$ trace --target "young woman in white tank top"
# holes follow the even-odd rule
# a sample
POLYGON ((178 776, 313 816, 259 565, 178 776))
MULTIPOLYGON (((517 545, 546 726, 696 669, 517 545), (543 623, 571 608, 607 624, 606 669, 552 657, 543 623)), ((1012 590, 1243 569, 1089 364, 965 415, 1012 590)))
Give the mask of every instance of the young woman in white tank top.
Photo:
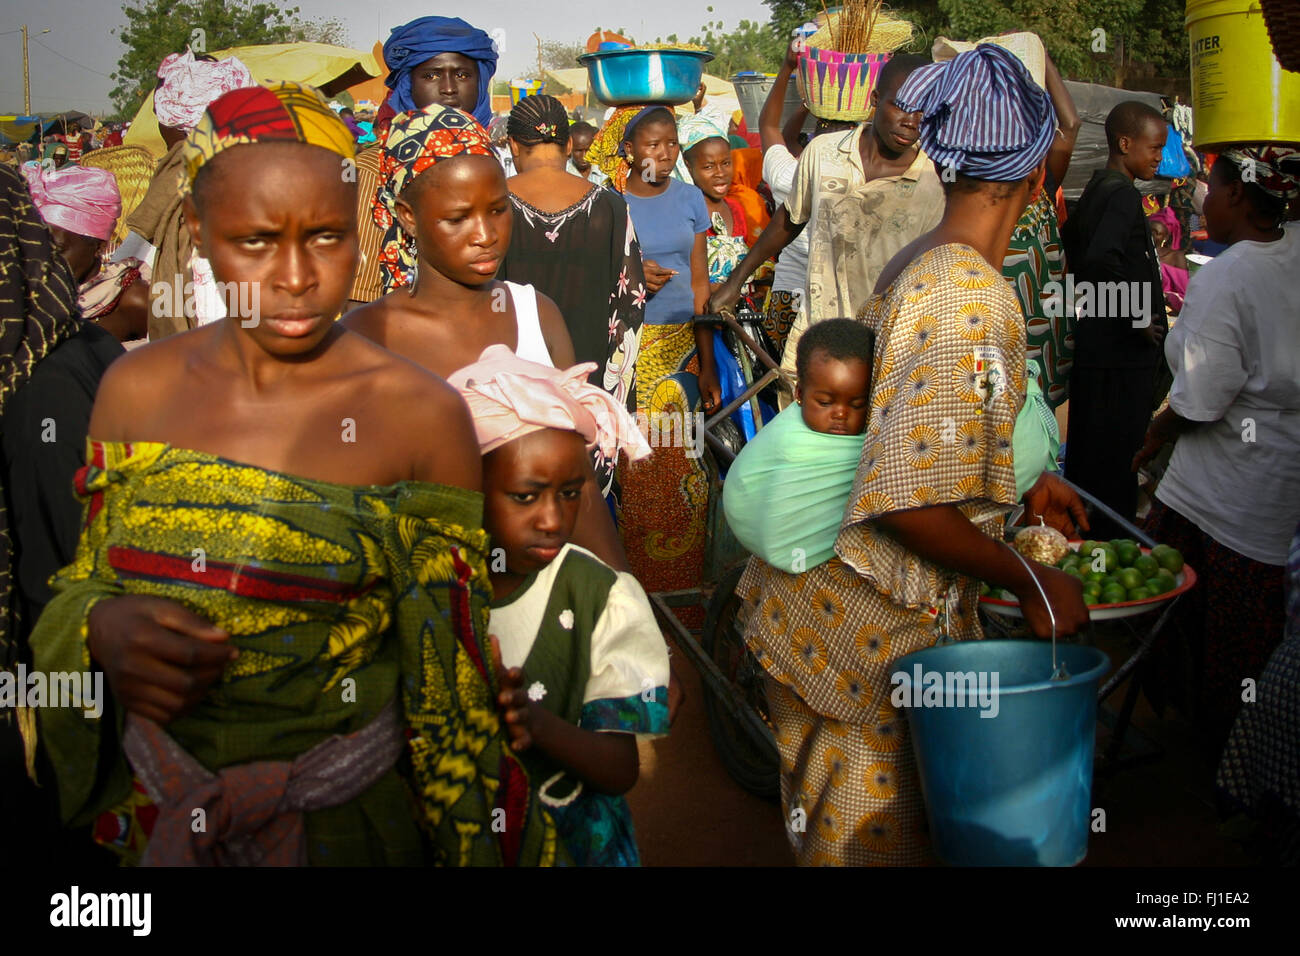
POLYGON ((535 287, 528 285, 523 285, 502 280, 509 290, 515 311, 517 327, 517 340, 514 351, 521 358, 541 364, 554 367, 541 328, 535 287))

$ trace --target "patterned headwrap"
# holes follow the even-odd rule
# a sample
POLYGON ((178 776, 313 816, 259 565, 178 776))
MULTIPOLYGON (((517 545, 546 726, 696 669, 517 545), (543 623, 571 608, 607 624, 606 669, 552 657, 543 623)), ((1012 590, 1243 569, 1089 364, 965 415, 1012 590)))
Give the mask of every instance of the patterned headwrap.
POLYGON ((587 382, 588 375, 597 367, 595 363, 582 363, 564 371, 522 359, 506 346, 498 344, 487 347, 476 362, 457 371, 447 381, 461 392, 471 412, 482 455, 524 436, 547 428, 579 432, 589 448, 598 447, 606 460, 614 461, 621 449, 635 462, 651 454, 651 449, 626 408, 609 393, 587 382))
POLYGON ((116 176, 107 169, 83 166, 69 166, 51 171, 37 165, 23 168, 32 198, 46 223, 80 235, 107 241, 112 234, 122 207, 116 176))
POLYGON ((415 111, 416 106, 411 97, 411 71, 418 66, 441 53, 459 53, 475 61, 478 67, 478 98, 472 116, 485 127, 492 119, 490 84, 496 69, 498 55, 492 39, 483 31, 458 18, 426 16, 394 28, 383 48, 384 59, 390 71, 384 82, 392 90, 387 103, 397 113, 415 111))
POLYGON ((704 114, 697 113, 677 119, 677 133, 680 151, 674 171, 674 176, 684 182, 694 184, 686 162, 685 153, 694 146, 709 138, 720 138, 725 142, 729 142, 727 133, 704 114))
POLYGON ((280 81, 228 92, 210 104, 196 127, 188 136, 182 154, 184 170, 182 192, 188 193, 200 169, 222 151, 234 146, 263 142, 296 142, 321 147, 351 161, 355 156, 355 140, 345 124, 330 108, 326 100, 312 87, 292 81, 280 81))
POLYGON ((979 180, 1010 182, 1023 178, 1046 156, 1055 135, 1056 121, 1050 97, 1034 82, 1025 66, 1015 55, 999 46, 983 44, 949 61, 922 66, 910 74, 894 98, 897 106, 907 112, 921 111, 920 146, 937 166, 949 167, 979 180))
POLYGON ((623 143, 629 140, 637 124, 656 110, 664 110, 671 118, 672 112, 667 106, 653 104, 646 106, 625 106, 617 108, 594 136, 586 154, 587 161, 610 177, 612 187, 620 193, 624 192, 628 175, 631 169, 629 161, 623 151, 623 143))
POLYGON ((187 130, 193 129, 199 122, 206 107, 217 98, 230 91, 255 85, 251 73, 241 61, 234 57, 214 62, 195 59, 193 53, 187 49, 184 54, 172 54, 164 59, 156 74, 165 81, 154 93, 154 109, 160 125, 187 130))
POLYGON ((375 224, 385 230, 380 255, 380 270, 385 293, 412 284, 417 260, 416 239, 402 229, 396 215, 396 203, 407 184, 422 172, 439 162, 464 154, 496 157, 486 131, 466 112, 433 104, 423 110, 398 114, 393 120, 385 138, 383 155, 380 161, 380 183, 372 203, 372 217, 375 224))
POLYGON ((1221 155, 1233 162, 1242 173, 1244 181, 1252 182, 1273 197, 1286 202, 1300 193, 1300 149, 1270 144, 1260 144, 1251 146, 1241 146, 1225 150, 1221 155))
MULTIPOLYGON (((54 245, 49 231, 34 205, 23 178, 11 167, 0 164, 0 359, 0 416, 15 393, 29 380, 34 369, 56 346, 77 332, 82 323, 78 313, 76 283, 67 264, 54 245)), ((13 554, 3 487, 4 475, 0 473, 0 669, 14 662, 18 609, 11 606, 11 562, 13 554)), ((23 708, 18 711, 20 722, 34 723, 33 711, 23 708)), ((34 752, 28 754, 30 767, 34 752)))

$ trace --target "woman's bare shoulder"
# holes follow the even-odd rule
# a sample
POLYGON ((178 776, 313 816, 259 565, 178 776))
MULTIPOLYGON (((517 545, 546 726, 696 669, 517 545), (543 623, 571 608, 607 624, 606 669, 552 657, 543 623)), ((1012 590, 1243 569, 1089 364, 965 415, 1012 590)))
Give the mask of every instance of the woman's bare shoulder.
POLYGON ((155 341, 126 352, 108 367, 98 386, 89 431, 90 436, 102 440, 128 440, 138 437, 127 430, 147 426, 152 414, 162 403, 183 400, 182 393, 195 357, 210 341, 216 330, 216 326, 204 326, 155 341))

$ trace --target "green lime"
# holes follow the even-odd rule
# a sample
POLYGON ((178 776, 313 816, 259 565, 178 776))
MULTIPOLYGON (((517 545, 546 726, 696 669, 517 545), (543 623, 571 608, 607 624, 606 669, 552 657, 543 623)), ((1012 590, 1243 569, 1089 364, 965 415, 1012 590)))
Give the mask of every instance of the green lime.
POLYGON ((1115 572, 1120 566, 1119 556, 1116 551, 1107 544, 1102 544, 1089 555, 1087 560, 1094 567, 1103 567, 1107 573, 1115 572))
POLYGON ((1126 542, 1122 542, 1117 551, 1120 561, 1122 567, 1130 567, 1134 566, 1136 559, 1141 556, 1141 552, 1136 544, 1126 542))
POLYGON ((1137 587, 1127 591, 1127 600, 1132 601, 1146 600, 1152 596, 1152 592, 1147 587, 1137 587))
POLYGON ((1177 586, 1177 581, 1175 575, 1167 569, 1161 568, 1152 578, 1148 579, 1145 586, 1154 594, 1162 594, 1172 590, 1177 586))
POLYGON ((1151 555, 1161 567, 1175 574, 1181 571, 1184 565, 1184 560, 1180 552, 1168 545, 1159 545, 1152 549, 1151 555))
POLYGON ((1063 557, 1058 565, 1063 570, 1069 570, 1070 568, 1079 566, 1082 561, 1076 552, 1070 551, 1063 557))
POLYGON ((1141 572, 1137 568, 1131 567, 1127 567, 1120 570, 1115 576, 1118 583, 1128 590, 1143 586, 1145 579, 1141 572))
POLYGON ((989 585, 985 582, 981 581, 980 584, 980 589, 979 593, 981 597, 989 594, 991 589, 989 585))
POLYGON ((1089 582, 1098 582, 1099 586, 1108 578, 1106 572, 1089 568, 1085 573, 1085 580, 1089 582))
POLYGON ((1087 580, 1086 572, 1082 566, 1076 565, 1065 570, 1065 573, 1069 574, 1081 582, 1086 582, 1087 580))
POLYGON ((1116 584, 1112 584, 1104 587, 1101 593, 1102 602, 1106 604, 1112 604, 1121 603, 1127 600, 1127 592, 1125 588, 1116 584))
POLYGON ((1142 575, 1144 579, 1148 579, 1154 576, 1160 568, 1156 559, 1147 554, 1144 554, 1135 559, 1133 565, 1142 575))
POLYGON ((1099 605, 1104 603, 1099 593, 1085 591, 1083 596, 1085 605, 1090 607, 1099 605))

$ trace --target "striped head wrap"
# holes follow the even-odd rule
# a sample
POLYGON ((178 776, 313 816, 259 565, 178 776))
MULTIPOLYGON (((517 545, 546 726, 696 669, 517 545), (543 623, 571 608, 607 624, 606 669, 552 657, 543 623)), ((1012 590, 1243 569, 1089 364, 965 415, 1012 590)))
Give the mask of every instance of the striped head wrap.
POLYGON ((1241 145, 1225 150, 1221 155, 1229 159, 1241 172, 1243 181, 1252 182, 1273 198, 1286 202, 1300 194, 1300 149, 1272 144, 1241 145))
POLYGON ((598 447, 606 460, 614 461, 621 449, 634 461, 650 456, 651 450, 634 419, 623 404, 601 388, 587 383, 588 375, 597 368, 596 363, 585 363, 563 370, 522 359, 506 346, 499 344, 487 347, 476 362, 459 370, 448 378, 448 383, 460 391, 471 412, 481 452, 485 455, 530 433, 549 428, 579 433, 590 448, 598 447))
POLYGON ((1022 179, 1046 156, 1055 135, 1055 116, 1050 97, 1034 82, 1025 66, 1009 51, 991 44, 983 44, 948 61, 920 67, 911 73, 894 98, 899 109, 923 114, 920 132, 921 147, 935 163, 979 180, 1010 182, 1022 179))
POLYGON ((187 138, 182 155, 183 166, 182 193, 189 193, 199 170, 221 152, 234 146, 266 142, 296 142, 324 148, 350 161, 355 158, 355 140, 347 127, 314 88, 291 81, 280 81, 228 92, 209 104, 198 124, 187 138))
POLYGON ((380 166, 380 185, 372 202, 372 217, 375 224, 384 230, 379 263, 385 293, 413 284, 417 260, 416 239, 402 229, 396 215, 397 201, 408 184, 422 172, 440 162, 462 155, 496 156, 487 133, 471 115, 457 109, 432 104, 423 110, 398 114, 392 121, 386 136, 380 166))

